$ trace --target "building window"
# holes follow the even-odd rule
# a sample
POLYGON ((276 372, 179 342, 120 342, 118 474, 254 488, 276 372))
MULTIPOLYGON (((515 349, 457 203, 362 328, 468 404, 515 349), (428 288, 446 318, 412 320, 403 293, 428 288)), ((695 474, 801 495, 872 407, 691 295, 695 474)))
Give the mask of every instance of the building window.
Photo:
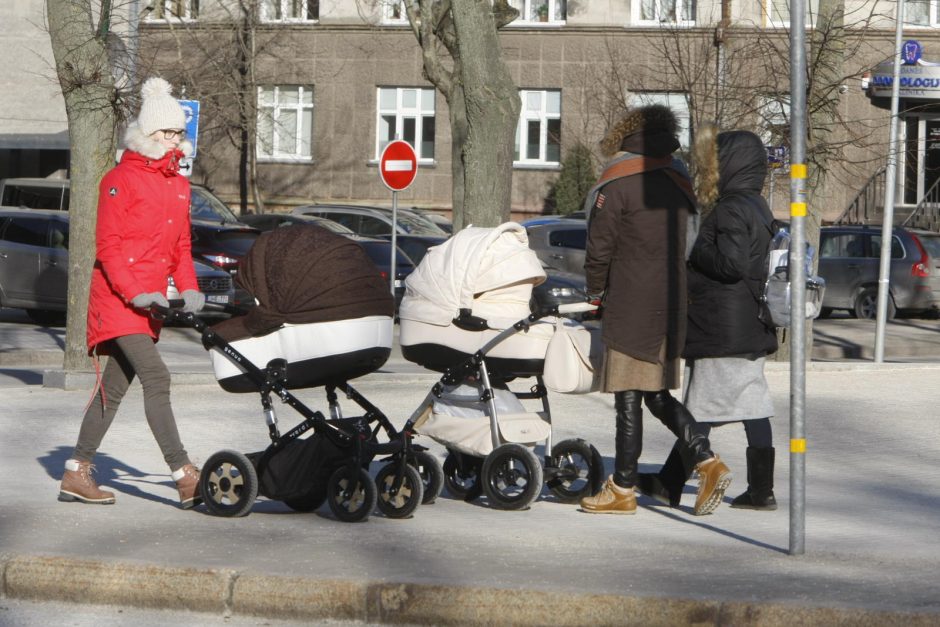
POLYGON ((939 25, 937 0, 908 0, 905 7, 905 24, 913 26, 937 26, 939 25))
POLYGON ((257 154, 260 159, 309 161, 312 157, 313 92, 311 87, 303 86, 267 86, 259 88, 257 147, 257 154))
POLYGON ((688 102, 686 94, 679 92, 638 92, 633 96, 639 106, 656 105, 664 105, 670 108, 676 116, 679 128, 677 135, 682 151, 688 151, 691 144, 690 117, 688 102))
MULTIPOLYGON (((764 4, 768 25, 774 27, 790 28, 790 0, 764 0, 764 4)), ((815 18, 818 13, 818 0, 810 0, 805 6, 805 21, 807 27, 811 27, 815 22, 815 18)))
POLYGON ((566 22, 566 0, 510 0, 509 4, 519 11, 519 17, 511 24, 530 25, 537 23, 557 24, 566 22))
POLYGON ((419 161, 430 161, 434 159, 435 123, 435 90, 428 88, 378 88, 376 153, 374 158, 378 159, 386 145, 397 138, 408 142, 415 150, 419 161))
POLYGON ((382 19, 384 24, 408 24, 408 19, 405 7, 404 2, 400 0, 382 0, 382 19))
POLYGON ((789 145, 790 133, 789 121, 790 111, 790 99, 788 94, 778 94, 761 96, 758 108, 760 118, 759 123, 760 129, 758 134, 766 146, 776 146, 789 145))
POLYGON ((519 90, 522 104, 519 122, 517 126, 514 157, 514 165, 557 165, 560 161, 561 119, 561 92, 557 90, 519 90))
POLYGON ((199 8, 200 0, 156 0, 151 6, 151 10, 148 14, 148 19, 197 19, 199 14, 199 8))
POLYGON ((262 21, 314 21, 318 19, 319 15, 319 0, 262 0, 261 5, 261 17, 262 21))
POLYGON ((665 24, 681 26, 692 26, 695 22, 696 0, 633 0, 632 5, 632 20, 635 25, 656 25, 665 24))

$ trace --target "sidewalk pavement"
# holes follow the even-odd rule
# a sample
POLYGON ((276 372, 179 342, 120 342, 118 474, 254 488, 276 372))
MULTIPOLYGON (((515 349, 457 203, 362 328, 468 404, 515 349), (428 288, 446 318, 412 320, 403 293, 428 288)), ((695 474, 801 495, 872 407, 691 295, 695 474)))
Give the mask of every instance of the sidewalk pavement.
MULTIPOLYGON (((0 579, 4 596, 178 609, 303 620, 355 619, 377 623, 470 624, 937 625, 940 621, 940 493, 935 480, 940 448, 940 426, 932 411, 940 390, 940 364, 858 364, 810 363, 806 375, 805 554, 791 555, 789 420, 789 372, 784 366, 767 369, 777 415, 773 420, 777 444, 776 513, 733 510, 726 503, 746 487, 744 429, 732 425, 713 431, 712 444, 736 475, 725 504, 709 517, 693 517, 694 481, 688 485, 681 509, 670 509, 642 497, 636 516, 593 516, 553 500, 546 490, 528 511, 508 512, 490 508, 484 500, 469 504, 443 496, 405 520, 389 520, 377 514, 363 524, 338 523, 325 507, 312 514, 294 513, 281 503, 260 499, 246 518, 226 519, 175 507, 176 491, 144 420, 140 388, 131 388, 96 460, 98 481, 118 493, 116 506, 90 506, 56 502, 58 478, 74 443, 91 386, 75 390, 41 387, 36 379, 3 387, 4 409, 0 414, 0 500, 0 579)), ((249 452, 265 447, 267 434, 256 395, 227 394, 211 381, 206 354, 183 330, 169 329, 160 346, 174 374, 173 402, 184 444, 198 462, 221 448, 249 452)), ((612 469, 613 411, 611 395, 595 393, 581 396, 551 395, 556 440, 580 436, 596 445, 612 469)), ((357 380, 356 387, 401 426, 436 379, 395 356, 382 370, 357 380)), ((647 420, 642 470, 652 470, 665 458, 673 440, 655 420, 647 420)), ((283 430, 299 422, 299 416, 285 405, 277 407, 283 430)), ((311 406, 323 409, 322 390, 302 390, 298 396, 311 406)), ((444 448, 420 437, 440 459, 444 448)), ((18 368, 23 382, 39 366, 18 368)), ((0 328, 0 355, 9 336, 0 328)), ((0 373, 14 369, 0 362, 0 373)))

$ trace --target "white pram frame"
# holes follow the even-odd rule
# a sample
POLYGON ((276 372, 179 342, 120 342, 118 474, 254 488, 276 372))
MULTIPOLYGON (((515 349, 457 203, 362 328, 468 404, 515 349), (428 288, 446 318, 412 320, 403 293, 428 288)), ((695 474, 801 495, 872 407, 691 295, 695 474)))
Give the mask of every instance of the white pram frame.
MULTIPOLYGON (((444 483, 452 494, 470 502, 483 494, 494 507, 510 510, 526 509, 539 495, 545 483, 560 502, 577 503, 582 498, 600 490, 603 474, 603 460, 596 448, 580 438, 567 439, 553 446, 548 392, 540 375, 535 375, 536 383, 528 392, 511 392, 520 400, 541 400, 542 412, 530 415, 545 422, 547 426, 534 441, 524 437, 506 437, 506 424, 500 422, 500 414, 495 400, 494 383, 503 386, 506 381, 493 381, 491 371, 487 364, 487 355, 497 346, 511 336, 525 331, 546 317, 596 310, 597 306, 587 303, 572 303, 534 312, 498 333, 471 356, 447 369, 409 418, 402 431, 421 433, 421 427, 431 415, 435 401, 445 398, 455 401, 474 401, 487 404, 490 442, 489 452, 460 450, 444 441, 448 454, 443 465, 444 483), (478 397, 447 395, 447 387, 470 382, 481 392, 478 397), (541 463, 533 449, 543 443, 545 454, 541 463)), ((453 322, 468 332, 487 330, 486 321, 468 315, 453 322)), ((511 373, 507 373, 507 380, 516 377, 511 373)))

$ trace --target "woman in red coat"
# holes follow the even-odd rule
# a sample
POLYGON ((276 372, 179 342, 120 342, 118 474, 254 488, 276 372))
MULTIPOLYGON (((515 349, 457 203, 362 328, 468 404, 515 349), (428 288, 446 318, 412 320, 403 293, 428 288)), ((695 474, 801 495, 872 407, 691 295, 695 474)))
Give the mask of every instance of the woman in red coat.
POLYGON ((134 376, 141 377, 146 418, 176 482, 182 507, 187 510, 200 502, 198 491, 199 472, 190 460, 180 440, 170 401, 170 374, 155 346, 162 325, 148 314, 151 305, 169 305, 166 298, 167 278, 171 275, 184 300, 186 312, 198 312, 204 304, 204 295, 199 293, 191 253, 189 208, 190 192, 188 180, 179 173, 179 160, 191 152, 191 146, 185 139, 185 112, 172 96, 170 84, 157 77, 144 82, 139 118, 130 124, 124 138, 127 147, 118 165, 107 173, 100 182, 96 234, 96 259, 92 275, 87 320, 87 342, 91 355, 110 355, 97 392, 86 412, 72 458, 67 460, 58 500, 105 504, 115 503, 114 494, 100 489, 91 476, 93 458, 134 376))

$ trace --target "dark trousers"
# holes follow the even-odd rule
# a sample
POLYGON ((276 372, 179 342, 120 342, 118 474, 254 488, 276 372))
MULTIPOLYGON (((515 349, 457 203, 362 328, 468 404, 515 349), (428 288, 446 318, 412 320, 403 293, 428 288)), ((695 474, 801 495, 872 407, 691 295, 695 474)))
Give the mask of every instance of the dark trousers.
POLYGON ((696 464, 713 457, 707 435, 700 430, 700 425, 686 408, 666 390, 655 392, 647 392, 631 390, 615 393, 616 423, 614 483, 621 487, 633 487, 637 485, 638 477, 638 460, 642 451, 642 403, 644 402, 651 413, 663 423, 689 450, 692 462, 696 464))
POLYGON ((73 458, 82 461, 91 462, 110 426, 125 394, 136 374, 140 379, 144 396, 144 411, 151 430, 171 470, 175 470, 190 462, 181 442, 170 402, 170 374, 159 353, 152 338, 143 334, 132 334, 111 340, 110 350, 111 354, 102 376, 100 389, 93 399, 84 416, 73 458))

